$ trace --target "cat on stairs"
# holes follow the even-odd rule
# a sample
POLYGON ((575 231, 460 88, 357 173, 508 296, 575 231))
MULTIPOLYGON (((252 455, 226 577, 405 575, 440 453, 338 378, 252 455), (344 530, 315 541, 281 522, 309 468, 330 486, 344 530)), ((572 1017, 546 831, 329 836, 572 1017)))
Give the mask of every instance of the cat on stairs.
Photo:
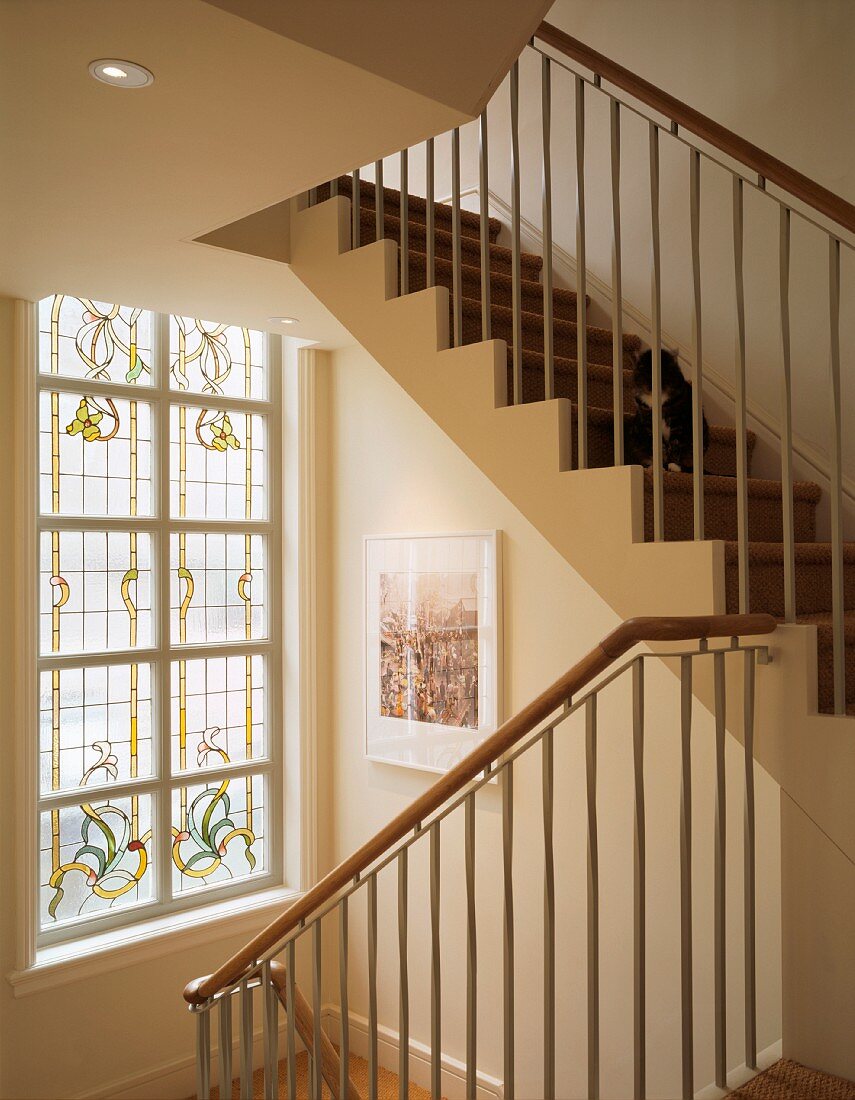
MULTIPOLYGON (((692 384, 685 378, 675 355, 663 348, 661 352, 661 363, 663 466, 673 472, 692 472, 693 463, 692 384)), ((648 349, 640 354, 634 368, 633 383, 636 408, 634 416, 626 428, 626 463, 651 467, 653 462, 652 387, 652 351, 648 349)), ((707 451, 709 434, 707 419, 703 416, 703 454, 707 451)))

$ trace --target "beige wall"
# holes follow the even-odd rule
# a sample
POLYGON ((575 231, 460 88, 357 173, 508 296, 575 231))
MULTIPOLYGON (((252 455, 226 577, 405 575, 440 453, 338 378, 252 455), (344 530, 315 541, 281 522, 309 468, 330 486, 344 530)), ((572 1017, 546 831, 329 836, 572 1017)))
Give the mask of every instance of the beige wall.
MULTIPOLYGON (((329 700, 326 771, 334 817, 330 865, 344 857, 427 787, 429 775, 364 760, 362 751, 363 537, 370 534, 500 528, 504 532, 505 712, 510 715, 585 652, 617 622, 615 614, 362 348, 332 353, 318 372, 319 447, 326 469, 318 492, 329 536, 329 557, 318 584, 330 594, 319 659, 329 700)), ((678 817, 678 684, 663 666, 649 665, 647 689, 652 720, 647 733, 648 882, 650 1093, 676 1094, 678 1063, 678 817)), ((628 690, 622 685, 604 695, 601 714, 600 770, 603 1017, 603 1095, 625 1095, 631 1086, 630 1023, 632 837, 628 690)), ((584 760, 580 725, 575 721, 556 738, 556 838, 557 866, 559 1082, 561 1095, 583 1095, 585 1056, 584 760)), ((542 1051, 541 1006, 542 849, 539 756, 518 764, 515 857, 517 911, 518 1094, 538 1095, 542 1051)), ((479 1068, 501 1079, 501 791, 493 786, 479 795, 477 812, 479 936, 479 1068)), ((712 1080, 710 1031, 711 985, 711 720, 705 711, 697 716, 695 749, 696 817, 696 960, 697 1084, 712 1080)), ((778 787, 760 772, 760 1047, 780 1036, 778 787)), ((463 1060, 465 1027, 465 906, 461 822, 452 816, 443 844, 443 1052, 463 1060)), ((732 1065, 742 1062, 741 969, 741 831, 740 758, 735 743, 728 743, 730 869, 728 921, 731 1013, 729 1031, 732 1065)), ((417 845, 410 859, 411 1032, 414 1039, 429 1043, 429 937, 426 853, 417 845)), ((380 879, 380 1023, 397 1030, 397 942, 394 868, 380 879)), ((351 1011, 366 1016, 365 898, 359 897, 351 905, 351 1011)), ((335 999, 336 974, 333 955, 326 971, 328 999, 335 999)))

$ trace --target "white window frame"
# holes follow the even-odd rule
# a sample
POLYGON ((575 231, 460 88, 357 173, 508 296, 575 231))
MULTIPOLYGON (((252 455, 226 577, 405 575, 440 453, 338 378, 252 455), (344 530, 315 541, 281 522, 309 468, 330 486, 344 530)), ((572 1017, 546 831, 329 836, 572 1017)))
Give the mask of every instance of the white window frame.
POLYGON ((300 424, 304 407, 312 413, 313 393, 305 397, 306 362, 285 382, 283 341, 278 335, 266 334, 266 397, 262 400, 217 398, 216 406, 265 416, 267 515, 262 521, 177 521, 169 515, 169 427, 171 406, 211 407, 210 396, 169 388, 169 314, 154 314, 151 385, 99 383, 91 387, 98 393, 149 402, 153 408, 152 517, 121 518, 40 516, 37 431, 40 392, 85 392, 84 380, 39 373, 36 304, 19 302, 16 308, 17 363, 21 382, 17 411, 25 426, 18 481, 20 512, 16 576, 20 579, 18 623, 23 643, 19 653, 18 761, 23 828, 20 833, 19 975, 57 947, 88 940, 107 945, 111 929, 121 927, 123 942, 133 941, 134 926, 144 927, 147 940, 161 918, 172 929, 181 914, 199 909, 212 921, 222 911, 240 912, 234 901, 249 895, 276 904, 300 891, 307 878, 314 878, 314 854, 305 820, 312 812, 313 740, 301 735, 296 750, 285 742, 284 685, 294 692, 287 720, 303 718, 307 712, 306 689, 313 689, 313 662, 286 667, 283 641, 301 647, 313 632, 303 597, 306 539, 302 526, 311 504, 301 486, 312 457, 299 440, 291 448, 292 482, 301 487, 297 509, 290 508, 287 522, 294 522, 300 556, 294 569, 284 570, 283 438, 300 424), (100 787, 98 793, 118 797, 130 791, 153 796, 155 898, 113 913, 96 914, 56 930, 40 929, 39 818, 44 809, 80 804, 80 789, 42 796, 39 785, 39 675, 43 668, 97 666, 130 661, 152 663, 155 745, 152 777, 100 787), (175 788, 213 774, 215 769, 172 775, 170 730, 171 663, 174 659, 247 653, 265 654, 265 758, 223 768, 235 780, 260 771, 266 774, 265 870, 240 881, 171 897, 171 793, 175 788), (39 655, 38 561, 41 530, 84 529, 151 531, 153 541, 152 582, 155 639, 151 647, 57 658, 39 655), (169 535, 175 530, 252 532, 265 535, 265 640, 179 646, 169 638, 169 535), (282 597, 287 586, 288 595, 300 596, 299 624, 286 628, 282 597), (286 418, 285 385, 299 398, 298 415, 286 418), (284 829, 300 833, 300 845, 284 844, 284 829), (285 787, 293 808, 286 816, 283 795, 285 787), (299 780, 285 781, 286 763, 299 780))

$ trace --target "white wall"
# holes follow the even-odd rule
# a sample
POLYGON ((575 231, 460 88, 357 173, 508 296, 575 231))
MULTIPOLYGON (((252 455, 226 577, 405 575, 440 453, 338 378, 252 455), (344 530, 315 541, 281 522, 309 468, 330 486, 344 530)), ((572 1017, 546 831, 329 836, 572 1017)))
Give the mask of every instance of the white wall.
MULTIPOLYGON (((567 668, 617 623, 613 612, 362 349, 352 347, 321 358, 318 373, 318 439, 324 473, 318 499, 326 505, 329 556, 319 575, 319 588, 329 591, 328 618, 321 632, 321 681, 328 697, 325 768, 333 817, 330 866, 368 839, 432 781, 425 774, 367 761, 363 758, 363 537, 371 534, 499 528, 504 532, 505 712, 510 715, 567 668)), ((674 1096, 679 1089, 678 718, 678 683, 662 665, 649 663, 647 689, 651 717, 647 728, 649 1094, 674 1096)), ((604 694, 600 718, 603 1096, 626 1096, 631 1091, 632 853, 632 785, 628 688, 622 684, 604 694)), ((575 718, 555 739, 558 957, 558 1094, 585 1094, 585 806, 582 726, 575 718)), ((539 1095, 542 1052, 542 840, 539 754, 517 764, 515 860, 517 918, 517 1094, 539 1095)), ((479 946, 479 1069, 501 1079, 501 801, 499 787, 488 787, 477 798, 479 946)), ((697 715, 695 742, 695 884, 697 1085, 711 1081, 712 915, 712 728, 709 714, 697 715)), ((444 827, 442 900, 443 1050, 461 1061, 465 1054, 465 901, 462 830, 459 810, 444 827)), ((759 954, 762 1047, 780 1036, 778 789, 763 772, 757 777, 760 814, 759 954)), ((729 742, 729 1037, 732 1065, 742 1062, 741 829, 740 752, 729 742)), ((410 856, 410 971, 411 1035, 429 1044, 429 920, 426 845, 420 842, 410 856)), ((379 1016, 381 1024, 397 1030, 397 945, 395 873, 391 867, 380 878, 379 1016)), ((350 906, 350 1008, 367 1016, 365 898, 358 894, 350 906)), ((329 923, 325 961, 326 998, 336 999, 335 922, 329 923)))

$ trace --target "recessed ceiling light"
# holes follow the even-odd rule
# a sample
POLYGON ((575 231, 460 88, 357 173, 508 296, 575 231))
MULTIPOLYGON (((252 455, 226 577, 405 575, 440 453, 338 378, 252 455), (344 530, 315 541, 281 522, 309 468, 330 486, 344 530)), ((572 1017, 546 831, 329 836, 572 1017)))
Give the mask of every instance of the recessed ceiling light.
POLYGON ((274 316, 268 318, 269 323, 273 324, 292 325, 298 323, 298 319, 293 317, 281 316, 274 316))
POLYGON ((90 63, 89 72, 95 79, 115 87, 130 88, 141 88, 150 85, 154 80, 154 76, 147 68, 131 62, 117 59, 99 59, 90 63))

